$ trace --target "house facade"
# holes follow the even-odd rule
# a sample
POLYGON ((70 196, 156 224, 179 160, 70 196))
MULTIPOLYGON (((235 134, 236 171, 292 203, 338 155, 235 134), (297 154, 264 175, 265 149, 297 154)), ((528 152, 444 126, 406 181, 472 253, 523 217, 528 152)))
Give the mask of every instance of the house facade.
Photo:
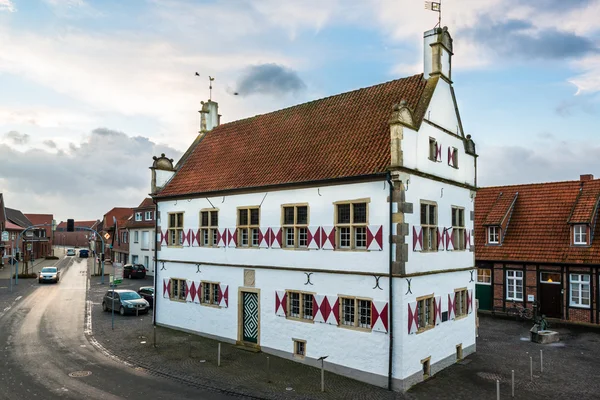
MULTIPOLYGON (((101 233, 103 237, 105 245, 105 259, 109 261, 119 262, 125 264, 129 262, 129 242, 127 229, 126 225, 132 215, 133 209, 124 207, 114 207, 104 215, 99 227, 101 226, 101 233)), ((101 255, 101 241, 96 240, 96 253, 101 255)))
POLYGON ((478 270, 476 295, 481 310, 504 311, 517 304, 537 311, 547 317, 576 322, 600 324, 598 289, 600 260, 600 227, 597 223, 600 194, 600 180, 590 175, 581 175, 580 181, 573 181, 481 188, 476 199, 475 228, 476 232, 476 263, 478 270))
POLYGON ((88 220, 90 221, 74 221, 75 232, 67 232, 67 225, 66 221, 62 221, 57 225, 54 236, 54 241, 55 245, 62 247, 88 248, 94 239, 95 233, 81 228, 86 228, 93 229, 98 231, 98 227, 99 221, 88 220))
POLYGON ((200 134, 177 164, 163 156, 155 158, 152 168, 152 189, 158 216, 155 323, 254 348, 315 366, 326 356, 325 369, 394 390, 405 390, 475 351, 473 212, 476 183, 476 157, 474 141, 463 133, 451 79, 452 40, 446 28, 425 32, 424 73, 222 125, 215 101, 203 102, 200 134))
POLYGON ((25 216, 33 225, 47 225, 34 231, 34 235, 37 239, 32 246, 35 258, 39 258, 53 255, 53 233, 52 226, 54 222, 54 218, 52 214, 36 214, 26 213, 25 216))
POLYGON ((133 209, 133 214, 127 225, 129 241, 129 245, 130 263, 135 264, 137 263, 142 264, 146 267, 147 275, 154 276, 154 260, 155 216, 155 207, 152 198, 146 198, 137 208, 133 209))

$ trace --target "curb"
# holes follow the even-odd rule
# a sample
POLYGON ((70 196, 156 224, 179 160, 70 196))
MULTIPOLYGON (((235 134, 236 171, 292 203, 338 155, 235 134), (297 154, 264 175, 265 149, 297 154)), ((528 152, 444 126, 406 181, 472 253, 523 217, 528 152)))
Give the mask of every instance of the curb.
POLYGON ((97 340, 93 334, 92 325, 92 302, 89 298, 90 288, 90 278, 88 269, 88 274, 86 288, 86 302, 84 324, 84 334, 89 343, 108 358, 113 360, 135 370, 148 373, 152 375, 157 376, 185 384, 192 387, 206 390, 231 396, 240 397, 251 399, 262 400, 269 399, 264 397, 260 397, 243 392, 239 392, 210 385, 200 383, 178 376, 157 370, 152 367, 135 362, 126 361, 106 348, 97 340))

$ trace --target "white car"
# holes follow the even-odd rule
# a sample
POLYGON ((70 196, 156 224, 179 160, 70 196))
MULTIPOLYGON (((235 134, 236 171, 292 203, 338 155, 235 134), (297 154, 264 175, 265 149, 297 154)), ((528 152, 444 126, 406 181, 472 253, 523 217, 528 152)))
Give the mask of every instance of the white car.
POLYGON ((75 256, 76 254, 75 250, 71 248, 69 249, 67 249, 66 255, 69 256, 75 256))
POLYGON ((38 279, 39 283, 47 282, 51 282, 58 283, 59 281, 59 272, 57 268, 55 267, 45 267, 40 271, 38 279))

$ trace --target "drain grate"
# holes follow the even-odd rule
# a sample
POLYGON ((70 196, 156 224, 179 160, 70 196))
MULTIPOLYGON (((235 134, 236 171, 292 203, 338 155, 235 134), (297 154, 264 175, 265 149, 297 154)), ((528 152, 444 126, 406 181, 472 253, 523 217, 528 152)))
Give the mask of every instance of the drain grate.
POLYGON ((77 371, 67 374, 71 377, 77 378, 81 377, 85 377, 90 375, 93 373, 90 371, 77 371))
POLYGON ((503 380, 501 376, 498 374, 486 372, 478 372, 477 375, 478 376, 481 378, 488 380, 494 381, 498 380, 501 381, 503 380))

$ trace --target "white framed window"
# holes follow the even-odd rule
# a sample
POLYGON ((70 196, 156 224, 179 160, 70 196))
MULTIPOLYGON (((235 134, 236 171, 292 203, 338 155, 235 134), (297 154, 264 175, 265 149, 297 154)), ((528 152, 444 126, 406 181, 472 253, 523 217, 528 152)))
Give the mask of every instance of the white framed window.
POLYGON ((237 222, 238 234, 238 247, 259 247, 259 237, 260 211, 259 207, 245 207, 243 208, 238 208, 238 218, 237 222))
POLYGON ((420 218, 421 226, 423 229, 423 247, 422 251, 437 251, 438 246, 437 237, 437 206, 435 203, 425 202, 421 201, 420 218))
POLYGON ((368 208, 368 201, 353 201, 336 203, 336 210, 335 219, 337 248, 342 249, 367 249, 367 244, 368 208))
POLYGON ((142 238, 141 249, 144 250, 149 250, 150 248, 150 236, 149 231, 143 231, 142 234, 142 238))
POLYGON ((218 218, 218 209, 212 209, 210 210, 202 210, 200 214, 200 224, 201 230, 200 245, 206 247, 210 247, 217 246, 218 218))
POLYGON ((491 269, 483 269, 481 268, 477 270, 477 282, 478 284, 482 284, 491 285, 491 269))
POLYGON ((135 221, 142 221, 142 213, 140 212, 136 212, 135 215, 135 221))
POLYGON ((300 204, 302 205, 282 205, 282 223, 284 231, 284 247, 289 248, 307 248, 308 244, 308 236, 307 232, 308 228, 308 205, 300 204))
POLYGON ((508 270, 506 274, 506 283, 507 291, 506 296, 507 300, 523 301, 523 271, 512 270, 508 270))
POLYGON ((153 219, 152 216, 153 218, 153 212, 151 211, 145 211, 144 220, 149 221, 153 219))
POLYGON ((127 233, 129 232, 125 231, 123 232, 122 233, 122 243, 127 243, 127 233))
POLYGON ((574 225, 573 230, 574 235, 573 242, 576 245, 586 245, 588 244, 587 237, 587 225, 581 224, 577 225, 574 225))
POLYGON ((169 213, 168 238, 168 246, 183 246, 183 220, 184 216, 183 212, 177 212, 175 213, 169 213))
POLYGON ((138 255, 132 255, 131 258, 132 264, 136 264, 138 263, 138 259, 139 259, 138 255))
POLYGON ((499 244, 500 240, 500 227, 498 226, 490 226, 486 229, 488 229, 488 244, 499 244))
POLYGON ((591 303, 590 280, 590 275, 586 274, 570 274, 570 305, 572 306, 589 308, 591 303))
POLYGON ((372 318, 371 314, 372 308, 371 306, 372 300, 352 297, 342 297, 340 299, 340 326, 370 330, 372 327, 372 318))
POLYGON ((134 231, 134 243, 138 243, 139 241, 139 231, 134 231))

